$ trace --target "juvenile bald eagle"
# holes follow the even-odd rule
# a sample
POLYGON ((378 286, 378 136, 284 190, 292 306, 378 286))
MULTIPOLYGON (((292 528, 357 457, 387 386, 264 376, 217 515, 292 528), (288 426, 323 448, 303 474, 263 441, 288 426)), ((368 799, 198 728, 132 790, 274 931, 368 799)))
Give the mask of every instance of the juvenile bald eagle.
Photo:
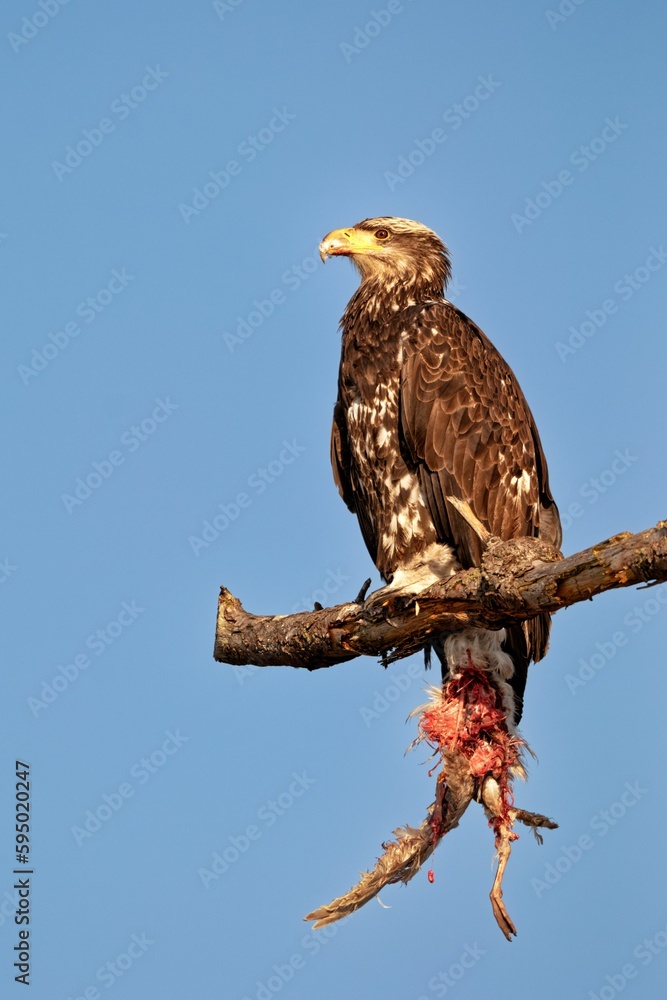
MULTIPOLYGON (((538 536, 559 548, 561 535, 558 512, 549 488, 546 462, 533 416, 511 369, 481 330, 444 296, 451 270, 448 249, 433 231, 414 221, 392 217, 367 219, 350 228, 329 232, 320 245, 321 256, 350 256, 362 280, 342 318, 342 352, 331 442, 334 479, 348 508, 357 515, 364 540, 377 569, 393 589, 418 590, 459 570, 479 565, 483 541, 455 500, 463 500, 476 519, 493 535, 505 540, 520 536, 538 536)), ((462 637, 449 637, 442 648, 434 644, 443 661, 444 676, 466 658, 468 648, 494 660, 499 677, 510 682, 503 686, 510 721, 519 722, 529 662, 543 658, 547 645, 551 619, 546 614, 505 631, 471 630, 462 637)))
MULTIPOLYGON (((479 564, 489 534, 504 540, 533 535, 559 548, 561 537, 559 514, 550 492, 546 464, 535 423, 514 374, 486 336, 444 297, 451 266, 447 249, 435 233, 421 224, 400 218, 374 218, 328 234, 320 245, 321 256, 350 256, 360 273, 362 282, 344 312, 341 362, 331 444, 334 477, 344 501, 357 516, 367 548, 387 585, 373 599, 418 593, 430 583, 479 564)), ((514 728, 520 719, 528 665, 545 654, 550 626, 549 615, 503 630, 471 629, 431 640, 442 662, 443 681, 421 713, 418 739, 427 740, 442 759, 434 801, 421 827, 401 827, 375 864, 349 892, 307 915, 319 928, 359 908, 389 883, 410 881, 446 833, 455 828, 471 800, 480 801, 494 831, 498 865, 490 896, 495 917, 508 941, 517 932, 502 899, 502 881, 517 820, 536 830, 557 826, 550 818, 515 807, 511 779, 524 773, 521 759, 525 744, 514 728)))

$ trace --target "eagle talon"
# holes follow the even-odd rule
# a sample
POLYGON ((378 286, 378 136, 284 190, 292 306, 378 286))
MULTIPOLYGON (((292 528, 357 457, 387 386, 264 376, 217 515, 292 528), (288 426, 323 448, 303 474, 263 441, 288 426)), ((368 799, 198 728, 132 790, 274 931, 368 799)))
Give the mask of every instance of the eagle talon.
POLYGON ((353 603, 358 604, 362 604, 365 602, 366 596, 371 584, 371 578, 367 578, 362 586, 353 602, 353 603))

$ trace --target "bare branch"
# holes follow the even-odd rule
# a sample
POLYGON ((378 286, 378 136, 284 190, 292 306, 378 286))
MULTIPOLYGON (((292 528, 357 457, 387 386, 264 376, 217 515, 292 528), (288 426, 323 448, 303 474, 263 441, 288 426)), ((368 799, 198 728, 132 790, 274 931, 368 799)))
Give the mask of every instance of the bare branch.
POLYGON ((649 582, 658 583, 667 580, 667 520, 639 534, 622 533, 567 558, 538 539, 491 540, 479 568, 463 571, 411 597, 392 595, 388 587, 375 592, 362 604, 353 602, 325 609, 285 616, 258 616, 245 611, 239 600, 223 587, 220 592, 214 655, 217 662, 263 666, 282 665, 319 669, 363 655, 380 656, 385 662, 404 657, 421 648, 432 635, 472 627, 499 628, 587 600, 608 590, 649 582))

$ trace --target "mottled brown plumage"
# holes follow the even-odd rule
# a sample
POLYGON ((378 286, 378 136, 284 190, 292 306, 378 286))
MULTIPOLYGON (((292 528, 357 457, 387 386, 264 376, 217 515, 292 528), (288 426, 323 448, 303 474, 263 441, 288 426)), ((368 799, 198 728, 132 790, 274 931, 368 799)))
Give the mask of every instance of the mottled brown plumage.
MULTIPOLYGON (((449 498, 462 499, 485 528, 496 537, 538 536, 559 547, 561 538, 559 515, 549 488, 547 466, 534 419, 511 369, 481 330, 445 298, 444 289, 450 274, 449 252, 434 232, 409 220, 379 217, 330 234, 321 245, 323 254, 351 256, 363 278, 342 319, 342 353, 332 435, 332 465, 337 486, 349 509, 357 515, 367 548, 385 581, 393 582, 398 571, 416 572, 425 563, 436 573, 449 571, 444 553, 449 552, 464 569, 479 564, 483 541, 449 498), (432 557, 441 551, 441 564, 432 557)), ((546 650, 550 621, 546 615, 508 631, 505 648, 514 662, 513 684, 517 701, 515 718, 518 722, 529 661, 540 659, 546 650)))

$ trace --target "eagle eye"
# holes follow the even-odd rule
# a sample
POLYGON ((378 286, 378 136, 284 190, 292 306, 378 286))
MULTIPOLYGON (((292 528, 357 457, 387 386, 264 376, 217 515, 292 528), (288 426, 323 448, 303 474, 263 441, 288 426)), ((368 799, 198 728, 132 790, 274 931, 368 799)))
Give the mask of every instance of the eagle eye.
POLYGON ((381 228, 375 232, 375 238, 382 241, 388 239, 389 233, 387 229, 381 228))

